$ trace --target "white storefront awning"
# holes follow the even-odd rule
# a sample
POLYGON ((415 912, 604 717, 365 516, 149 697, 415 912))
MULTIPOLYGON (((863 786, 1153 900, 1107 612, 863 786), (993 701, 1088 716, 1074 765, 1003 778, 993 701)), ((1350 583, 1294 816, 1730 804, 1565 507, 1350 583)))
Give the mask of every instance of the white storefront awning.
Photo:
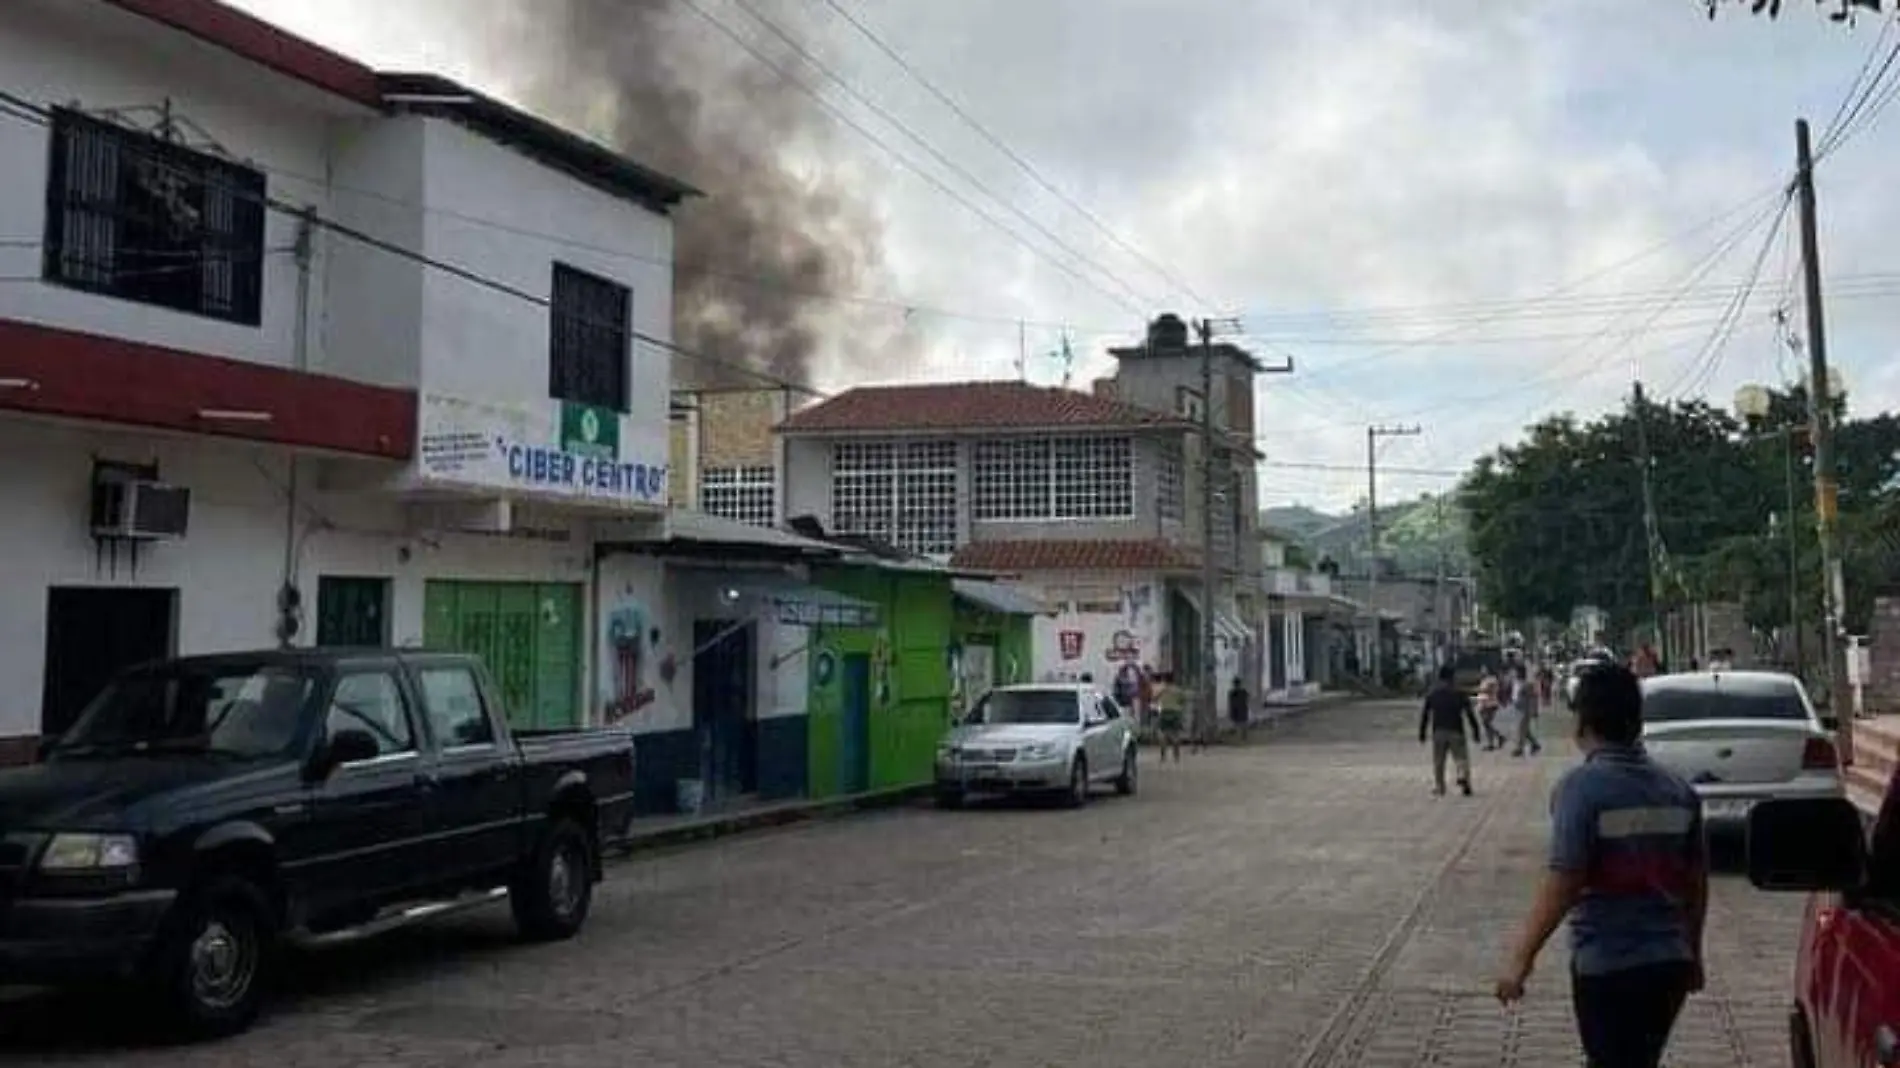
POLYGON ((821 625, 851 627, 878 626, 880 619, 879 605, 798 581, 787 576, 752 575, 733 581, 729 588, 740 602, 765 617, 782 624, 801 626, 821 625))
MULTIPOLYGON (((1216 637, 1238 645, 1243 645, 1252 640, 1252 630, 1236 617, 1224 612, 1216 612, 1213 616, 1213 626, 1216 637)), ((1181 594, 1195 610, 1197 614, 1205 618, 1206 613, 1198 591, 1186 588, 1178 588, 1181 594)))
POLYGON ((1041 602, 1022 590, 995 582, 967 579, 953 579, 952 585, 955 596, 985 610, 1007 615, 1044 615, 1048 610, 1041 602))

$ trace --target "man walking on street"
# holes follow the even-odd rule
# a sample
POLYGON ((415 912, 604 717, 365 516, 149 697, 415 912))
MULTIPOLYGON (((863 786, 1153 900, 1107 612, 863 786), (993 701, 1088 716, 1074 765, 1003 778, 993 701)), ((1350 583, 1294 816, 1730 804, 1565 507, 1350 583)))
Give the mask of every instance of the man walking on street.
POLYGON ((1157 707, 1157 725, 1159 737, 1161 762, 1165 763, 1171 752, 1177 765, 1181 762, 1182 733, 1185 727, 1184 694, 1176 684, 1172 672, 1157 676, 1154 699, 1157 707))
POLYGON ((1483 747, 1487 752, 1504 747, 1506 738, 1495 726, 1500 704, 1499 696, 1501 680, 1491 668, 1485 667, 1477 691, 1477 710, 1482 724, 1483 747))
POLYGON ((1431 741, 1435 797, 1446 794, 1445 770, 1448 756, 1456 762, 1459 788, 1466 797, 1472 794, 1471 771, 1467 731, 1468 726, 1471 739, 1479 736, 1480 726, 1470 698, 1454 686, 1455 670, 1448 664, 1439 669, 1437 681, 1426 696, 1420 717, 1419 738, 1421 744, 1431 741))
POLYGON ((1227 695, 1227 709, 1230 722, 1243 743, 1248 739, 1250 722, 1249 694, 1240 677, 1236 676, 1233 680, 1227 695))
POLYGON ((1527 749, 1533 756, 1541 752, 1541 743, 1535 733, 1535 723, 1538 713, 1538 698, 1535 686, 1530 679, 1525 665, 1520 661, 1514 667, 1510 685, 1511 704, 1516 717, 1515 742, 1512 753, 1515 758, 1524 756, 1527 749))
POLYGON ((1576 740, 1586 759, 1558 782, 1551 799, 1552 831, 1548 867, 1516 947, 1496 983, 1496 997, 1507 1006, 1520 1001, 1539 952, 1567 916, 1571 923, 1573 1004, 1582 1045, 1592 1068, 1657 1068, 1685 999, 1704 987, 1703 940, 1708 890, 1707 855, 1700 803, 1692 787, 1648 758, 1642 747, 1642 695, 1637 675, 1620 665, 1590 668, 1578 679, 1576 740))

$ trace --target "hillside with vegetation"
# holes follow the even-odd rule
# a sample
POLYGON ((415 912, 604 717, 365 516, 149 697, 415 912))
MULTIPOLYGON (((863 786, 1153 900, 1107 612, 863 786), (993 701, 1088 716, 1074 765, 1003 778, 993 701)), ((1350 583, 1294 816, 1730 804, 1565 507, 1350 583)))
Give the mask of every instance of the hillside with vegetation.
MULTIPOLYGON (((1442 561, 1446 574, 1465 574, 1470 570, 1466 515, 1453 496, 1427 495, 1412 500, 1382 504, 1380 512, 1381 556, 1389 572, 1422 576, 1437 574, 1442 561)), ((1288 535, 1312 560, 1329 559, 1337 563, 1341 574, 1364 574, 1367 569, 1367 527, 1363 503, 1346 514, 1329 514, 1301 505, 1268 508, 1260 516, 1261 525, 1288 535)))

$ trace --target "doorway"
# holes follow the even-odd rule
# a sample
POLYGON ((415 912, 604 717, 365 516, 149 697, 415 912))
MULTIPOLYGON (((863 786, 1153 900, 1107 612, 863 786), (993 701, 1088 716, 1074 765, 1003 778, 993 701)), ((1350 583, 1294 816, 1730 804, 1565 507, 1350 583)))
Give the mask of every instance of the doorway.
POLYGON ((58 587, 49 589, 40 728, 43 737, 56 737, 71 727, 83 709, 116 673, 135 664, 169 657, 174 653, 178 590, 173 589, 94 587, 58 587))
POLYGON ((326 647, 380 648, 389 644, 387 614, 389 599, 389 579, 379 578, 321 576, 319 580, 317 606, 317 644, 326 647))
POLYGON ((870 789, 871 773, 870 715, 871 687, 871 662, 868 654, 847 654, 841 658, 840 676, 842 705, 840 755, 840 789, 844 795, 862 793, 870 789))
POLYGON ((757 724, 753 714, 753 626, 726 620, 699 620, 694 623, 693 692, 693 716, 695 733, 700 740, 707 794, 717 801, 758 792, 757 724))

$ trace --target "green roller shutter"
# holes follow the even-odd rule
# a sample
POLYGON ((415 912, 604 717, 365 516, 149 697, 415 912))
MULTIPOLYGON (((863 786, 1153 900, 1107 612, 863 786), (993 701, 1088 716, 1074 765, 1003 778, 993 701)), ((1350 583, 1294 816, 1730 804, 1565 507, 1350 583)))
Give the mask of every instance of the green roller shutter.
POLYGON ((424 641, 429 649, 469 653, 482 657, 501 692, 511 725, 520 728, 572 727, 579 724, 581 587, 563 584, 497 583, 433 581, 426 583, 424 641))

